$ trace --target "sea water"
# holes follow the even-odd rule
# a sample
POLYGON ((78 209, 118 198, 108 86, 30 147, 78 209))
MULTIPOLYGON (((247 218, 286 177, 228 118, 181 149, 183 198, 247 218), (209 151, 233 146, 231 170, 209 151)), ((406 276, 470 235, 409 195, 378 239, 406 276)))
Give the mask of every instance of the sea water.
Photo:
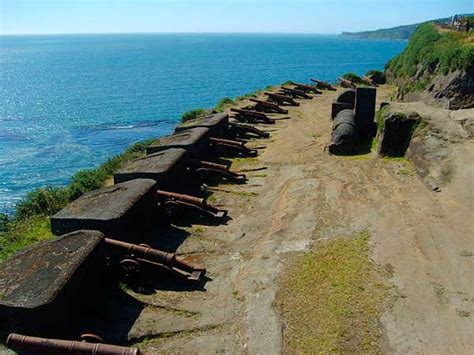
POLYGON ((222 97, 234 97, 289 80, 307 82, 310 77, 333 81, 342 74, 350 71, 363 74, 370 69, 381 69, 388 60, 403 50, 407 41, 372 40, 352 39, 337 36, 313 35, 200 34, 123 34, 119 35, 62 35, 0 36, 0 210, 10 210, 29 190, 48 185, 65 185, 78 170, 97 166, 112 155, 120 152, 134 142, 171 133, 183 112, 195 108, 213 108, 222 97))

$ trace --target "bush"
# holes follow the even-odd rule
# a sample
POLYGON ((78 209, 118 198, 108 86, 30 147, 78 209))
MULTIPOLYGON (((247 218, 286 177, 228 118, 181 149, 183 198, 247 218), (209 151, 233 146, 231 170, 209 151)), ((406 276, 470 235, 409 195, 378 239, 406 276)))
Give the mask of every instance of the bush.
POLYGON ((181 117, 181 122, 183 123, 187 121, 199 118, 207 115, 209 111, 204 109, 195 109, 185 112, 181 117))
POLYGON ((21 220, 38 215, 46 216, 54 214, 66 205, 69 201, 69 196, 68 189, 63 187, 53 187, 49 186, 49 187, 42 188, 29 192, 24 199, 17 204, 16 207, 15 219, 21 220))
POLYGON ((377 70, 369 70, 365 75, 370 78, 377 84, 385 84, 386 82, 386 77, 384 72, 377 70))
POLYGON ((364 83, 362 79, 356 74, 351 72, 349 73, 344 74, 342 78, 350 81, 356 84, 360 84, 364 83))
POLYGON ((235 103, 233 100, 227 97, 221 99, 217 105, 216 104, 215 110, 219 112, 220 112, 224 111, 225 107, 230 105, 234 105, 235 103))

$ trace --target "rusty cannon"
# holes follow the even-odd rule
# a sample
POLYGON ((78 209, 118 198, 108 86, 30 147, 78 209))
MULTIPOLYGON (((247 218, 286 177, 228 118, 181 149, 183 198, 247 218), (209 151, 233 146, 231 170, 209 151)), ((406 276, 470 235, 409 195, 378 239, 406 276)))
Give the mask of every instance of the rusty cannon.
POLYGON ((333 91, 336 91, 337 89, 333 87, 330 83, 316 79, 312 78, 309 80, 313 82, 316 84, 316 88, 321 89, 333 91))
POLYGON ((268 138, 270 137, 270 133, 259 129, 251 125, 232 122, 229 123, 230 128, 234 133, 235 136, 239 137, 244 136, 253 135, 259 138, 268 138))
POLYGON ((239 121, 256 123, 275 124, 275 120, 272 119, 263 113, 262 113, 255 111, 242 109, 232 108, 231 109, 232 112, 236 113, 235 118, 239 121))
POLYGON ((245 174, 237 173, 230 170, 228 166, 211 162, 194 159, 190 159, 189 164, 190 168, 194 170, 195 174, 199 176, 203 179, 210 175, 215 175, 224 177, 228 180, 233 181, 237 183, 246 183, 247 179, 245 174))
POLYGON ((317 94, 321 94, 322 92, 317 89, 314 85, 309 85, 302 83, 300 83, 292 82, 292 86, 293 84, 296 88, 297 89, 306 92, 317 94))
POLYGON ((312 97, 306 94, 306 92, 301 90, 288 88, 283 86, 281 88, 282 94, 286 94, 291 96, 295 98, 308 99, 312 99, 312 97))
POLYGON ((288 114, 288 110, 285 109, 274 103, 267 101, 260 100, 258 99, 250 98, 250 101, 255 103, 256 104, 254 108, 257 111, 266 112, 270 112, 284 114, 288 114))
MULTIPOLYGON (((144 267, 157 267, 162 268, 188 281, 199 282, 205 274, 206 269, 201 267, 196 267, 178 258, 175 253, 170 253, 155 249, 145 244, 133 244, 105 237, 104 241, 108 248, 119 254, 121 259, 118 263, 123 274, 128 277, 132 277, 141 272, 144 267)), ((112 255, 115 253, 109 253, 112 255)))
POLYGON ((340 83, 341 86, 345 88, 349 88, 356 89, 356 85, 351 81, 340 77, 338 79, 340 83))
POLYGON ((211 137, 209 142, 216 152, 235 151, 237 154, 242 153, 247 156, 254 157, 258 155, 257 150, 246 147, 245 142, 235 140, 231 140, 211 137))
POLYGON ((195 210, 201 214, 209 216, 215 218, 223 218, 227 216, 227 210, 218 209, 208 204, 204 198, 201 198, 184 194, 180 194, 172 192, 167 191, 157 190, 156 193, 160 200, 159 206, 162 206, 165 210, 166 214, 174 214, 175 210, 179 207, 189 208, 195 210))
POLYGON ((266 94, 269 98, 271 100, 279 104, 280 105, 284 104, 293 106, 297 106, 301 105, 297 102, 295 101, 291 97, 284 95, 269 92, 265 92, 265 96, 266 94))
POLYGON ((145 355, 137 348, 132 348, 100 343, 89 343, 81 341, 75 341, 27 336, 14 333, 10 333, 6 341, 6 346, 16 352, 34 354, 57 355, 65 354, 86 355, 145 355))
POLYGON ((363 76, 361 79, 367 84, 371 86, 377 87, 378 86, 373 79, 367 76, 363 76))

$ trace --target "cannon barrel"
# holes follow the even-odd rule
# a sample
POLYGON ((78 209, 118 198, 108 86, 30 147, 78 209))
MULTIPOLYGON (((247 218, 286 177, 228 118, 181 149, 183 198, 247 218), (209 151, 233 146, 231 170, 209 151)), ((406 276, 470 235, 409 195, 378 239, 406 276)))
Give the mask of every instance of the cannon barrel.
POLYGON ((205 161, 194 159, 190 159, 189 162, 194 165, 201 166, 207 168, 215 169, 217 170, 228 171, 229 169, 226 165, 205 161))
POLYGON ((336 90, 330 83, 316 79, 312 78, 310 80, 315 83, 319 85, 321 87, 319 88, 324 88, 330 90, 336 90))
POLYGON ((231 108, 231 111, 234 112, 245 115, 252 116, 257 118, 268 119, 268 117, 264 114, 262 113, 249 110, 245 110, 241 109, 231 108))
POLYGON ((356 86, 352 81, 339 77, 338 79, 343 87, 350 88, 356 88, 356 86))
POLYGON ((105 243, 108 245, 131 252, 135 254, 140 257, 146 258, 164 265, 171 267, 175 265, 176 259, 176 255, 172 253, 168 253, 163 251, 140 245, 124 242, 108 238, 105 238, 105 243))
POLYGON ((250 110, 238 109, 232 108, 231 111, 237 113, 239 117, 244 117, 251 118, 251 120, 260 120, 264 122, 265 123, 273 124, 275 123, 273 119, 271 119, 264 114, 263 113, 250 110))
POLYGON ((258 108, 259 105, 270 109, 279 113, 286 114, 288 113, 288 110, 282 108, 276 104, 275 104, 271 102, 250 98, 250 101, 256 103, 258 108))
POLYGON ((85 355, 135 355, 144 354, 137 348, 130 348, 106 344, 91 343, 54 339, 27 336, 13 333, 8 336, 6 343, 6 346, 18 352, 26 352, 34 354, 68 354, 85 355))
POLYGON ((180 194, 172 192, 160 190, 156 191, 159 196, 171 199, 185 202, 201 206, 206 206, 207 204, 205 200, 205 199, 192 196, 183 194, 180 194))
POLYGON ((296 89, 289 88, 282 86, 281 88, 283 92, 287 93, 293 96, 307 99, 311 99, 311 96, 307 95, 305 91, 296 89))
POLYGON ((288 103, 295 106, 299 106, 299 104, 290 97, 285 95, 268 92, 265 92, 265 95, 269 96, 270 98, 276 100, 274 101, 279 101, 288 103))
MULTIPOLYGON (((259 129, 253 126, 240 124, 236 123, 229 123, 229 127, 234 130, 238 132, 251 133, 258 136, 258 137, 267 138, 271 135, 270 134, 259 129)), ((274 122, 274 120, 271 121, 274 122)))
POLYGON ((241 147, 245 146, 245 143, 240 141, 224 139, 220 138, 211 137, 210 140, 211 142, 216 143, 221 143, 229 145, 241 147))
POLYGON ((297 88, 306 92, 312 92, 317 94, 321 94, 321 93, 315 86, 311 85, 309 85, 301 83, 297 83, 293 82, 292 84, 297 87, 297 88))

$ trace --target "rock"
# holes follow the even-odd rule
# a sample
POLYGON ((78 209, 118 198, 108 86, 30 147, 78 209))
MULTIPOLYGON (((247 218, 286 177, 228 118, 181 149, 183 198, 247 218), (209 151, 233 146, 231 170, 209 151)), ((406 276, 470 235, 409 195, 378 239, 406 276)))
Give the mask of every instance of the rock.
POLYGON ((451 110, 474 107, 474 67, 473 67, 465 71, 455 71, 442 76, 440 75, 435 77, 428 90, 434 99, 446 102, 447 108, 451 110))
POLYGON ((388 112, 382 117, 381 128, 378 135, 378 142, 379 140, 377 151, 380 156, 385 156, 400 157, 404 156, 407 149, 410 143, 414 130, 422 118, 415 112, 406 113, 400 112, 388 112))

